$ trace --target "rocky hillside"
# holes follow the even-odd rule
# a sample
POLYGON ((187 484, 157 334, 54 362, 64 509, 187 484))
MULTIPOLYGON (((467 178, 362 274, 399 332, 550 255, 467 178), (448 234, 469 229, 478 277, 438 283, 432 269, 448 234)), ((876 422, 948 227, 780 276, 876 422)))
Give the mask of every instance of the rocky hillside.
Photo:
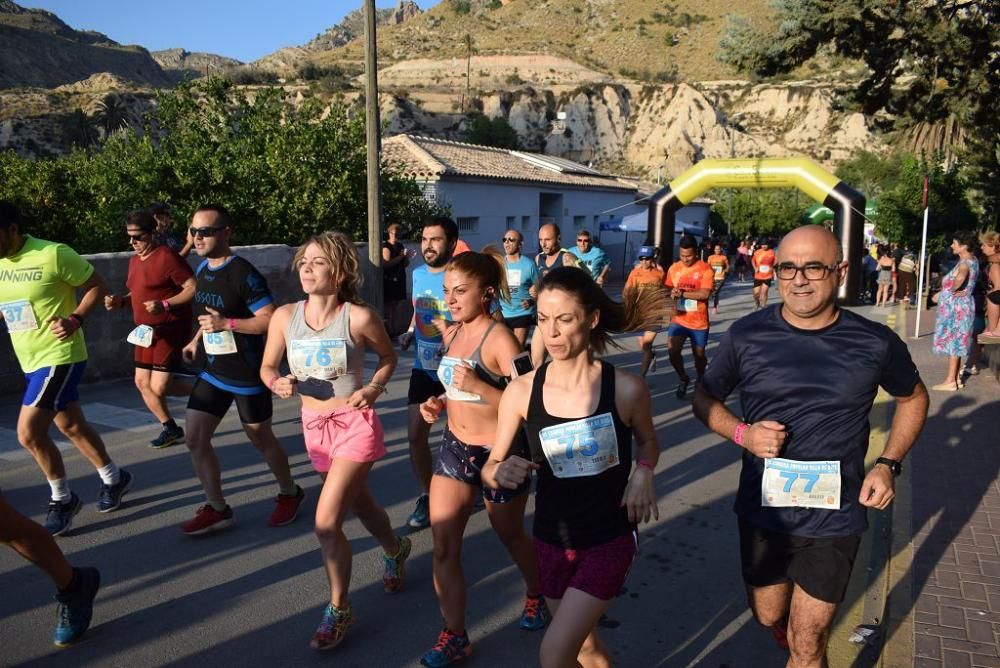
POLYGON ((235 59, 204 52, 190 52, 181 48, 175 48, 151 52, 152 56, 164 71, 174 79, 179 81, 185 77, 194 78, 207 75, 220 73, 227 68, 242 65, 241 61, 235 59))
POLYGON ((26 9, 8 0, 0 0, 0 88, 29 87, 51 88, 85 79, 96 73, 107 72, 127 80, 155 87, 170 85, 171 81, 147 50, 137 46, 122 46, 101 33, 77 31, 68 26, 52 13, 35 9, 26 9))

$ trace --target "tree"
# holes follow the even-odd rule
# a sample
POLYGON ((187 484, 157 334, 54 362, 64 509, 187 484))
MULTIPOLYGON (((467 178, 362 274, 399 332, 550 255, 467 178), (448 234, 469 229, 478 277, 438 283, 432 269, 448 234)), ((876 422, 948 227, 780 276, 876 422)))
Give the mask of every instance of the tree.
POLYGON ((71 146, 85 149, 96 145, 100 137, 90 117, 81 109, 77 108, 74 112, 62 120, 61 127, 65 141, 71 146))
POLYGON ((466 133, 466 141, 473 144, 518 150, 520 146, 518 134, 505 118, 501 117, 490 119, 482 115, 476 115, 472 120, 466 133))
POLYGON ((116 132, 130 129, 137 120, 135 113, 125 99, 114 93, 109 93, 98 102, 97 109, 93 117, 93 123, 104 130, 106 137, 116 132))

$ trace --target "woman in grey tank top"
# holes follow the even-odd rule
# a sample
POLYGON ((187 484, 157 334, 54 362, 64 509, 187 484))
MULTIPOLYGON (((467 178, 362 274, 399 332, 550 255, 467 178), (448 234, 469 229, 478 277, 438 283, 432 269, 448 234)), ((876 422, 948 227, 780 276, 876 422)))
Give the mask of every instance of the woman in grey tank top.
POLYGON ((405 561, 411 549, 409 538, 395 536, 385 510, 374 501, 366 481, 372 465, 386 453, 382 426, 372 406, 386 388, 398 360, 379 315, 358 298, 359 272, 358 258, 352 242, 344 234, 327 232, 310 238, 296 253, 293 264, 308 299, 280 307, 271 318, 260 379, 280 398, 301 397, 304 442, 311 461, 324 482, 317 505, 315 525, 330 586, 330 599, 310 643, 314 649, 331 649, 339 643, 353 620, 348 594, 353 554, 341 527, 349 511, 353 511, 382 546, 385 570, 382 581, 386 592, 396 592, 403 586, 405 561), (364 350, 371 349, 379 356, 376 370, 368 382, 363 379, 364 350), (282 376, 279 369, 286 352, 291 373, 282 376))

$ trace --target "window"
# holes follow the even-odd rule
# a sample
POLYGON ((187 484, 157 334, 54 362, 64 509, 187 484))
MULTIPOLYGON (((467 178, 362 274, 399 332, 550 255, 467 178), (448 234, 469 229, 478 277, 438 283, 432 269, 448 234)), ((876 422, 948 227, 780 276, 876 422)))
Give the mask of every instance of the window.
POLYGON ((516 222, 516 216, 507 216, 506 219, 506 229, 511 229, 515 226, 516 222))
POLYGON ((599 222, 600 216, 598 215, 594 215, 593 218, 593 229, 595 230, 599 230, 600 228, 599 222))
POLYGON ((459 233, 474 234, 478 232, 479 217, 458 217, 456 221, 459 233))
POLYGON ((526 231, 529 229, 531 222, 531 216, 522 216, 521 220, 522 226, 522 231, 526 231))
POLYGON ((574 229, 582 229, 585 225, 586 220, 586 216, 579 215, 573 217, 573 225, 574 229))

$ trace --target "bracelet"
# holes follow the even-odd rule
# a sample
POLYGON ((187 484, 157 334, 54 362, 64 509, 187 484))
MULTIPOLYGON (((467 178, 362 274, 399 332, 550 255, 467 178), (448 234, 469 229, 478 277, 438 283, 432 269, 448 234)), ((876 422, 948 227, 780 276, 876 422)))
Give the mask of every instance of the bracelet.
POLYGON ((373 387, 379 390, 380 394, 387 393, 387 389, 386 385, 377 382, 373 380, 367 383, 367 386, 373 387))
POLYGON ((276 382, 282 377, 277 375, 270 380, 267 384, 268 389, 273 392, 273 387, 276 382))
POLYGON ((236 320, 233 318, 229 318, 227 324, 227 328, 231 331, 235 331, 236 327, 236 320))
POLYGON ((745 432, 749 429, 750 425, 741 421, 737 426, 733 435, 732 440, 738 445, 742 447, 744 444, 744 436, 745 432))
POLYGON ((74 312, 74 313, 69 314, 68 319, 75 319, 80 327, 81 326, 83 325, 84 319, 80 314, 74 312))
POLYGON ((169 311, 171 306, 168 300, 164 299, 160 303, 164 311, 169 311))
POLYGON ((637 467, 645 468, 651 471, 651 472, 655 472, 655 468, 648 460, 644 459, 639 459, 636 463, 637 467))

